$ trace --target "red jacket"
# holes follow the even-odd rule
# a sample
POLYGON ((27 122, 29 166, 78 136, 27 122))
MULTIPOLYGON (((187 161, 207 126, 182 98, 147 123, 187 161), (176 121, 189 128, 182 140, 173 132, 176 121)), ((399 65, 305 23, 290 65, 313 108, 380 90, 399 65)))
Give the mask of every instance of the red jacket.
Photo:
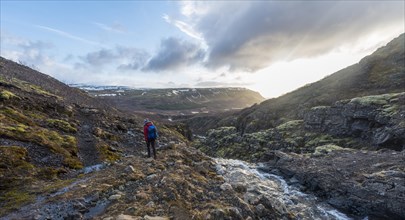
POLYGON ((144 126, 144 137, 145 141, 148 141, 148 129, 151 124, 152 126, 152 122, 147 122, 144 126))

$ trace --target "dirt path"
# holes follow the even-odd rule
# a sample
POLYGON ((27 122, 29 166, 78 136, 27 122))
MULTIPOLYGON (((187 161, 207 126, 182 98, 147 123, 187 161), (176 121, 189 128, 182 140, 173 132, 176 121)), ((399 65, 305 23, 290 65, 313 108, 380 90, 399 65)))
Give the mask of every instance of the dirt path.
POLYGON ((94 124, 92 122, 88 117, 80 117, 80 120, 82 123, 78 130, 78 135, 77 139, 78 141, 79 157, 83 163, 84 166, 89 166, 97 164, 101 162, 100 159, 98 151, 96 145, 97 141, 94 136, 93 133, 94 124))

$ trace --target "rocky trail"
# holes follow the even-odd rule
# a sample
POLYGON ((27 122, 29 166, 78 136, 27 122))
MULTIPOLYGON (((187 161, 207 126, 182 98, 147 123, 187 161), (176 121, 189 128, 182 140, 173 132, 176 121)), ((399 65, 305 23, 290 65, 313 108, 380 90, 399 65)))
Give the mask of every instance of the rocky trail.
POLYGON ((16 219, 103 219, 107 220, 118 219, 343 219, 352 219, 346 215, 334 209, 323 200, 302 192, 303 186, 289 180, 285 181, 279 176, 263 172, 268 164, 249 164, 238 160, 222 159, 211 159, 197 150, 182 143, 172 144, 163 144, 158 151, 158 159, 145 158, 140 148, 137 155, 129 155, 114 163, 103 163, 87 167, 77 172, 75 177, 51 193, 44 195, 38 195, 35 202, 21 208, 17 211, 1 218, 1 220, 16 219))
POLYGON ((98 154, 97 153, 94 136, 92 135, 93 127, 92 123, 85 117, 83 117, 82 124, 78 132, 79 136, 78 141, 79 156, 84 163, 84 166, 90 166, 98 163, 100 158, 98 154))
POLYGON ((149 159, 142 156, 128 156, 112 164, 102 164, 88 167, 78 172, 76 177, 60 188, 49 194, 43 195, 38 195, 36 201, 0 219, 121 219, 167 219, 171 218, 180 219, 198 219, 205 218, 216 219, 216 216, 226 216, 230 213, 242 220, 242 216, 253 215, 248 205, 238 208, 234 208, 233 199, 228 199, 229 195, 222 191, 220 186, 225 180, 216 174, 215 167, 212 160, 199 152, 182 144, 167 146, 159 149, 158 160, 149 159), (149 216, 157 216, 162 218, 149 218, 149 216))

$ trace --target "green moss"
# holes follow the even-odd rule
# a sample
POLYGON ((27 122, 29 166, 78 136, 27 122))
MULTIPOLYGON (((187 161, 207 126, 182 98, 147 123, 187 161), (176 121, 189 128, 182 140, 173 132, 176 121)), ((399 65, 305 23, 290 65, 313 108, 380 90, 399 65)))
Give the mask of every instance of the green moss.
POLYGON ((156 124, 158 129, 158 134, 163 136, 175 138, 183 142, 188 142, 187 138, 179 132, 174 129, 171 129, 163 125, 161 126, 158 124, 156 124))
POLYGON ((244 142, 247 143, 258 143, 262 145, 269 142, 270 137, 268 129, 267 131, 262 131, 253 133, 249 133, 244 135, 244 142))
POLYGON ((103 130, 103 129, 97 127, 97 128, 94 129, 93 134, 98 137, 105 140, 115 141, 119 141, 121 139, 118 136, 103 130))
POLYGON ((77 155, 78 151, 76 138, 72 136, 66 135, 62 135, 55 131, 50 130, 35 126, 28 126, 21 124, 13 124, 13 121, 7 121, 8 125, 0 122, 0 135, 6 137, 16 140, 27 142, 31 142, 48 148, 54 153, 62 155, 66 160, 65 164, 69 167, 72 168, 80 167, 80 165, 76 165, 81 161, 78 160, 77 155))
POLYGON ((120 157, 116 152, 111 151, 109 146, 106 144, 101 144, 97 146, 99 147, 98 148, 99 152, 102 159, 102 160, 112 162, 117 160, 121 158, 120 157))
POLYGON ((31 126, 36 124, 30 119, 30 118, 26 116, 21 112, 12 108, 8 107, 0 109, 0 113, 6 117, 7 121, 11 121, 15 123, 21 123, 26 125, 30 125, 31 126))
POLYGON ((315 150, 314 155, 318 155, 327 154, 333 151, 336 151, 349 150, 333 144, 328 144, 326 145, 320 146, 315 148, 315 150))
POLYGON ((45 180, 49 180, 56 179, 59 172, 59 170, 51 167, 46 167, 39 169, 36 176, 37 178, 45 180))
POLYGON ((292 120, 294 121, 289 121, 276 127, 277 129, 282 130, 288 130, 292 129, 297 128, 303 124, 303 120, 292 120))
POLYGON ((285 142, 295 147, 299 146, 298 145, 298 140, 296 138, 292 137, 288 137, 284 139, 285 142))
POLYGON ((326 109, 330 108, 330 106, 314 106, 316 107, 312 107, 311 110, 315 110, 326 109))
POLYGON ((212 139, 216 139, 226 137, 237 133, 237 129, 234 127, 221 127, 214 129, 210 129, 207 133, 208 136, 212 139))
POLYGON ((35 85, 25 81, 17 79, 18 78, 2 78, 0 81, 6 84, 15 86, 16 87, 24 91, 29 92, 30 92, 45 96, 57 98, 57 99, 62 100, 62 98, 45 90, 39 86, 35 85))
POLYGON ((26 129, 29 127, 23 124, 18 124, 16 128, 16 131, 22 133, 26 132, 26 129))
POLYGON ((63 162, 64 165, 70 168, 75 169, 81 169, 83 168, 83 164, 82 163, 78 158, 70 157, 66 157, 63 162))
POLYGON ((312 135, 311 135, 313 139, 309 141, 304 145, 307 147, 314 147, 324 145, 333 142, 333 140, 334 140, 332 136, 325 134, 326 135, 321 135, 313 137, 312 135))
POLYGON ((64 135, 63 138, 63 143, 62 141, 61 146, 65 149, 67 149, 70 153, 75 154, 77 154, 78 153, 77 142, 76 138, 72 136, 66 135, 64 135))
POLYGON ((46 119, 48 116, 40 112, 28 112, 26 113, 27 117, 37 120, 42 120, 40 121, 46 120, 46 119))
POLYGON ((385 116, 389 116, 390 117, 396 114, 396 112, 397 114, 399 110, 399 106, 397 105, 387 105, 383 106, 382 112, 385 116))
POLYGON ((11 92, 6 90, 2 90, 0 93, 0 100, 9 100, 14 98, 21 99, 18 96, 11 92))
POLYGON ((370 96, 358 97, 351 99, 350 103, 357 103, 363 105, 385 105, 389 103, 391 101, 389 100, 395 99, 400 96, 403 95, 405 95, 405 93, 393 93, 391 94, 386 94, 370 96))
MULTIPOLYGON (((28 153, 26 149, 22 147, 16 146, 0 146, 0 165, 6 169, 12 168, 15 169, 19 169, 28 171, 34 168, 34 166, 28 162, 27 161, 28 157, 28 153)), ((0 173, 4 172, 6 171, 0 171, 0 173)))
POLYGON ((35 174, 35 166, 30 163, 29 162, 28 152, 25 148, 17 146, 0 146, 0 176, 2 181, 0 181, 0 190, 6 190, 17 186, 21 186, 23 184, 28 184, 31 180, 33 174, 35 174))
POLYGON ((46 122, 52 127, 54 127, 62 131, 70 133, 75 133, 77 132, 77 128, 68 122, 63 120, 57 119, 47 119, 46 122))
POLYGON ((11 211, 16 210, 25 204, 26 204, 35 200, 35 196, 24 191, 16 190, 10 190, 12 191, 5 192, 0 194, 0 203, 2 208, 0 210, 0 216, 1 216, 11 211))

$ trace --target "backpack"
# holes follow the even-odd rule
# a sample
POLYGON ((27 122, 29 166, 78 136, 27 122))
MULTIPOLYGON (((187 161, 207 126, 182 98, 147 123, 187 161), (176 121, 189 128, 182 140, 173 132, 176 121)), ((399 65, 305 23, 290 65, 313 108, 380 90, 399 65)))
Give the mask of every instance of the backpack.
POLYGON ((148 139, 156 139, 157 137, 157 133, 156 128, 153 124, 149 126, 148 129, 148 139))

